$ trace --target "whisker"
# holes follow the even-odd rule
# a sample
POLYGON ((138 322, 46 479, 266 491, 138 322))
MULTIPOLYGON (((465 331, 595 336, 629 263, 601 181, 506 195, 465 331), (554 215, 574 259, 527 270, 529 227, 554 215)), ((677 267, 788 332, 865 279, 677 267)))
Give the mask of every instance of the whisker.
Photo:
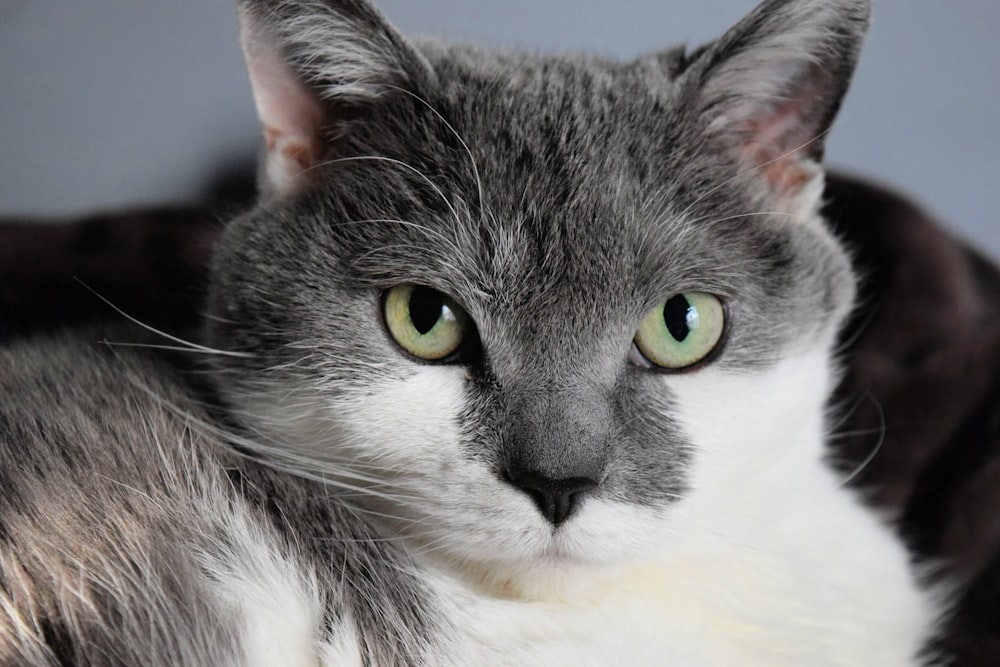
MULTIPOLYGON (((865 334, 880 312, 878 308, 867 308, 863 319, 857 325, 855 329, 850 336, 843 340, 838 342, 834 350, 834 354, 839 356, 844 354, 865 334)), ((860 303, 855 305, 855 313, 862 304, 860 303)))
POLYGON ((436 237, 446 243, 450 244, 451 240, 441 233, 425 225, 400 219, 390 218, 369 218, 371 219, 354 220, 338 223, 342 226, 380 223, 392 223, 420 230, 425 233, 436 237))
POLYGON ((156 504, 150 496, 146 493, 137 488, 103 474, 99 474, 100 477, 113 484, 143 497, 152 503, 156 504))
POLYGON ((385 156, 370 155, 366 156, 353 156, 338 158, 321 162, 309 168, 315 169, 339 163, 357 161, 378 161, 385 162, 396 165, 408 170, 418 176, 439 196, 457 222, 461 222, 461 218, 451 202, 444 193, 429 177, 419 170, 411 165, 401 160, 385 156))
POLYGON ((720 189, 726 186, 748 174, 762 170, 767 167, 780 161, 820 140, 828 134, 832 128, 828 128, 799 145, 772 159, 755 166, 744 169, 728 179, 721 181, 707 191, 703 193, 683 210, 677 217, 682 218, 693 208, 720 189))
POLYGON ((701 224, 706 226, 737 219, 752 217, 782 217, 795 218, 792 214, 782 211, 756 211, 752 212, 731 215, 718 218, 712 218, 705 216, 691 220, 688 224, 701 224), (704 221, 711 220, 708 222, 704 221))
POLYGON ((445 119, 442 114, 435 109, 429 102, 422 97, 406 89, 390 84, 382 84, 387 88, 392 89, 407 95, 422 104, 441 121, 459 142, 465 151, 469 158, 476 181, 480 212, 484 210, 484 200, 482 183, 476 161, 472 152, 468 145, 450 122, 445 119))
POLYGON ((884 431, 880 428, 865 428, 846 431, 840 431, 826 437, 828 441, 834 441, 859 437, 869 435, 880 434, 884 431))
POLYGON ((150 344, 130 342, 112 341, 105 338, 100 341, 101 344, 113 347, 154 349, 158 350, 183 352, 190 353, 200 353, 214 355, 234 356, 240 353, 227 352, 218 350, 208 349, 199 349, 183 346, 177 346, 158 344, 150 344))
POLYGON ((233 453, 280 472, 324 484, 331 485, 345 492, 380 498, 391 501, 406 500, 408 495, 392 491, 392 484, 383 479, 373 477, 359 470, 340 467, 332 468, 330 462, 297 452, 294 447, 257 432, 261 439, 250 439, 197 416, 165 399, 138 378, 130 377, 129 381, 167 411, 182 419, 198 432, 212 435, 216 439, 247 450, 231 449, 233 453), (245 452, 252 452, 263 455, 261 459, 245 452))
POLYGON ((152 333, 177 343, 187 351, 195 351, 224 356, 229 356, 245 358, 253 358, 253 354, 249 353, 221 350, 213 348, 189 341, 170 334, 151 326, 132 316, 78 278, 74 278, 81 285, 119 314, 131 322, 152 333))
POLYGON ((880 451, 885 441, 886 431, 886 424, 884 411, 876 397, 869 393, 868 395, 876 409, 879 419, 880 426, 879 431, 879 437, 876 442, 875 445, 863 461, 849 474, 841 480, 840 486, 844 487, 848 485, 862 473, 871 463, 880 451))

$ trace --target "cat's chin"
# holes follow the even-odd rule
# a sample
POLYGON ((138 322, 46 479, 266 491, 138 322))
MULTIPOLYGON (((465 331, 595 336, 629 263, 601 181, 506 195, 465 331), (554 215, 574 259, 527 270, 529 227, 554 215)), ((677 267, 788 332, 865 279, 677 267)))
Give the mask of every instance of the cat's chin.
POLYGON ((591 503, 568 522, 555 528, 533 513, 513 512, 503 517, 493 517, 492 530, 452 530, 448 548, 431 549, 424 545, 443 540, 440 535, 428 536, 408 535, 412 554, 423 563, 480 591, 496 597, 523 599, 558 599, 575 587, 574 582, 605 578, 621 568, 644 560, 665 548, 664 516, 660 512, 607 501, 591 503))
POLYGON ((640 563, 641 559, 626 558, 604 561, 595 559, 589 554, 567 549, 554 540, 551 547, 535 554, 518 559, 488 560, 451 559, 439 564, 444 566, 443 573, 451 579, 460 581, 479 594, 502 599, 530 601, 557 602, 577 597, 598 582, 615 580, 633 565, 640 563))

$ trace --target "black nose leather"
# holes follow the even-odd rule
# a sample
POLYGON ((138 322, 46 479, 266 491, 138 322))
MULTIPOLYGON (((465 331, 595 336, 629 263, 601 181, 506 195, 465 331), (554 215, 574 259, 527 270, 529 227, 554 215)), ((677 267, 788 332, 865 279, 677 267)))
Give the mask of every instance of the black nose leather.
POLYGON ((591 478, 575 477, 560 479, 553 479, 533 471, 522 471, 514 472, 508 471, 506 477, 509 482, 526 493, 535 503, 544 517, 554 525, 559 525, 569 518, 578 506, 580 499, 584 493, 597 487, 599 483, 591 478))

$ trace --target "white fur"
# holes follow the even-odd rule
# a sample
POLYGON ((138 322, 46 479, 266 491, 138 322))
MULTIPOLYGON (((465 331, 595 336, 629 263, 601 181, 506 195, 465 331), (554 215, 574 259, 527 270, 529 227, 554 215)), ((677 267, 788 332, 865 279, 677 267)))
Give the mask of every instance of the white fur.
MULTIPOLYGON (((202 554, 203 565, 208 575, 209 587, 223 606, 234 611, 242 621, 240 645, 244 651, 239 664, 249 667, 318 667, 322 665, 363 665, 357 637, 350 622, 342 621, 327 637, 321 634, 324 600, 318 589, 315 575, 279 546, 277 538, 257 522, 250 520, 246 509, 237 504, 226 514, 223 528, 228 540, 214 544, 212 549, 202 554)), ((218 497, 214 510, 218 512, 227 500, 218 497)))
POLYGON ((403 535, 450 609, 451 622, 460 630, 441 654, 441 664, 575 664, 899 666, 916 664, 916 654, 935 619, 934 604, 915 584, 906 553, 887 528, 845 488, 823 462, 824 402, 831 381, 826 349, 801 350, 768 370, 729 374, 712 366, 695 373, 663 377, 676 398, 676 412, 689 440, 697 445, 689 493, 669 508, 653 509, 595 499, 583 505, 578 515, 554 533, 523 494, 505 484, 458 447, 458 420, 466 382, 461 368, 421 366, 406 380, 389 380, 346 409, 338 406, 338 428, 318 427, 304 433, 301 410, 293 416, 302 436, 336 435, 338 442, 312 440, 315 455, 345 467, 361 464, 369 476, 379 467, 386 478, 366 502, 390 527, 403 535))

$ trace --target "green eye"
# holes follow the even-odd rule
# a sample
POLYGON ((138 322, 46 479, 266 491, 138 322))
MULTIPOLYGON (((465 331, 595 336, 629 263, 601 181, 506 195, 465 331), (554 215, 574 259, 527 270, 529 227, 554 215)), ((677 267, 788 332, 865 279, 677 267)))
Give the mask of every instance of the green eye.
POLYGON ((447 296, 432 288, 408 284, 402 284, 391 288, 385 293, 383 303, 384 319, 390 335, 405 351, 421 359, 433 361, 445 360, 459 350, 472 328, 470 319, 463 309, 447 296))
POLYGON ((670 369, 681 369, 694 365, 709 355, 717 346, 722 336, 725 324, 725 316, 722 304, 717 297, 703 292, 687 292, 673 297, 653 310, 644 318, 634 338, 635 347, 647 363, 641 364, 670 369))

